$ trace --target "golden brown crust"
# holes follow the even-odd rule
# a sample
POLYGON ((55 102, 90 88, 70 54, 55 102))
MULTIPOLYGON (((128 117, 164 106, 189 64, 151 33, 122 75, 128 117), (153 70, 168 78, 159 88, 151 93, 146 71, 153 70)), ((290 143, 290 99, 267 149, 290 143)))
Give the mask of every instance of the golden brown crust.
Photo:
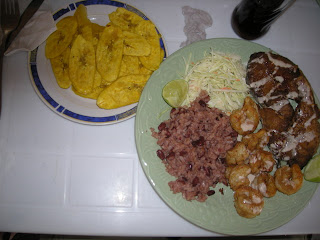
POLYGON ((269 52, 259 52, 251 55, 247 69, 247 82, 260 107, 259 112, 263 126, 270 134, 269 148, 277 159, 287 161, 290 165, 297 163, 302 168, 306 165, 311 158, 316 152, 320 143, 320 137, 319 110, 315 102, 312 89, 310 84, 298 66, 285 57, 269 52), (295 101, 298 106, 294 109, 289 101, 295 101))
POLYGON ((275 173, 275 184, 278 190, 283 193, 289 195, 291 195, 299 191, 302 186, 303 182, 303 174, 300 168, 297 164, 293 164, 291 167, 287 166, 281 166, 283 167, 277 169, 275 173))
POLYGON ((243 186, 239 188, 238 188, 234 194, 234 205, 237 212, 240 216, 247 218, 253 218, 259 215, 264 207, 264 203, 263 196, 259 191, 248 186, 243 186))

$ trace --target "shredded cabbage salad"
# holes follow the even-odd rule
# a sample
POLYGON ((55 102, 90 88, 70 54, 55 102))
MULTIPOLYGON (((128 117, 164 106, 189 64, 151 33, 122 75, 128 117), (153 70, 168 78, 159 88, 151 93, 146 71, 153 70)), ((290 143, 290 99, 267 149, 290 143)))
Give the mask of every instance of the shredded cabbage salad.
POLYGON ((191 62, 186 63, 186 70, 184 79, 189 83, 189 89, 187 97, 183 104, 187 106, 198 97, 201 90, 206 90, 210 96, 210 100, 208 104, 211 107, 216 107, 229 114, 234 110, 242 107, 245 98, 248 94, 249 88, 245 81, 245 76, 246 74, 245 67, 242 63, 239 55, 228 54, 211 51, 211 53, 206 56, 201 60, 195 63, 191 62))

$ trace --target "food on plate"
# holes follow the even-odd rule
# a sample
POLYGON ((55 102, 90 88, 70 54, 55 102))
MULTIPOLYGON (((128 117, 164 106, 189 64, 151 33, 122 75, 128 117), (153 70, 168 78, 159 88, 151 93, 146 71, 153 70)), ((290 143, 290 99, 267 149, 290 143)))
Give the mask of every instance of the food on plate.
POLYGON ((72 42, 75 38, 76 33, 78 24, 76 20, 73 16, 68 16, 59 21, 56 26, 59 31, 51 36, 48 37, 46 46, 45 51, 46 49, 46 57, 50 59, 51 66, 57 82, 60 87, 66 89, 71 86, 71 81, 69 75, 69 59, 72 42), (60 35, 60 39, 55 38, 60 35), (64 38, 66 34, 69 37, 64 38), (58 44, 60 47, 56 48, 58 44))
POLYGON ((304 175, 305 179, 308 181, 316 182, 320 182, 320 155, 318 154, 311 159, 305 168, 304 175))
POLYGON ((230 162, 226 161, 227 165, 226 177, 228 181, 228 184, 234 192, 234 205, 237 212, 240 216, 247 218, 253 218, 256 216, 260 215, 264 205, 259 203, 263 202, 263 197, 267 197, 269 198, 275 196, 277 189, 275 185, 273 176, 270 173, 272 172, 275 162, 271 153, 258 148, 250 151, 243 142, 238 142, 235 146, 242 146, 241 151, 246 154, 238 156, 242 160, 239 162, 236 158, 236 152, 233 148, 227 152, 227 157, 230 153, 234 154, 235 161, 230 162), (259 211, 253 211, 253 206, 256 207, 255 203, 248 199, 244 203, 239 201, 244 200, 245 194, 247 194, 246 198, 257 197, 259 208, 259 211), (263 157, 267 155, 267 159, 263 157), (244 156, 247 156, 244 160, 244 156))
MULTIPOLYGON (((137 56, 146 56, 150 55, 151 48, 149 43, 148 43, 147 39, 142 36, 132 32, 127 31, 123 31, 124 41, 123 53, 124 55, 137 56)), ((160 45, 159 48, 160 50, 160 45)))
POLYGON ((276 162, 273 157, 271 152, 260 149, 258 149, 253 151, 252 151, 247 160, 248 164, 249 165, 251 169, 253 174, 257 174, 261 172, 271 172, 276 163, 276 162))
POLYGON ((71 85, 71 81, 69 75, 69 61, 70 51, 71 51, 70 47, 68 47, 58 56, 50 59, 52 69, 59 87, 66 89, 70 87, 71 85))
POLYGON ((286 161, 289 165, 298 164, 302 169, 317 151, 320 141, 320 135, 319 110, 316 104, 311 85, 310 84, 298 66, 285 57, 269 52, 259 52, 251 55, 248 63, 246 80, 252 91, 260 106, 260 113, 263 127, 270 132, 270 136, 269 147, 275 157, 280 161, 286 161), (295 102, 296 108, 289 102, 291 101, 295 102))
POLYGON ((247 96, 244 100, 244 102, 243 107, 239 109, 233 110, 230 116, 231 126, 241 135, 246 135, 255 131, 259 123, 260 119, 258 108, 256 104, 252 99, 251 97, 247 96))
POLYGON ((97 46, 102 33, 105 27, 95 23, 92 23, 91 28, 92 26, 92 41, 96 52, 96 50, 97 46))
POLYGON ((251 173, 251 169, 249 165, 245 164, 239 164, 241 165, 230 166, 229 165, 227 174, 228 178, 228 182, 230 186, 231 189, 235 191, 240 187, 243 186, 248 186, 250 185, 250 181, 248 177, 251 173))
POLYGON ((162 54, 160 46, 160 37, 152 22, 150 20, 146 20, 144 21, 140 21, 137 25, 134 32, 146 39, 150 47, 150 53, 149 55, 141 56, 139 58, 143 66, 144 66, 148 69, 153 70, 153 71, 159 68, 161 61, 162 57, 161 59, 162 54))
POLYGON ((87 94, 92 92, 93 88, 94 78, 96 69, 95 54, 93 44, 81 36, 83 35, 78 35, 72 46, 70 54, 69 63, 69 74, 72 85, 76 90, 78 92, 82 94, 87 94))
POLYGON ((117 8, 117 10, 109 14, 109 18, 111 22, 112 23, 122 29, 126 31, 135 29, 139 22, 143 21, 143 18, 138 15, 123 8, 117 8))
POLYGON ((258 131, 251 134, 249 134, 245 136, 244 135, 241 141, 248 149, 248 150, 252 151, 256 149, 262 149, 267 146, 267 145, 269 141, 269 136, 267 131, 263 128, 259 130, 258 131))
POLYGON ((226 158, 227 169, 226 176, 229 186, 234 192, 234 205, 237 212, 240 216, 247 218, 253 218, 259 215, 263 209, 264 203, 263 197, 273 197, 277 191, 274 181, 274 177, 270 174, 273 170, 276 164, 276 162, 271 153, 265 149, 269 140, 268 132, 264 128, 257 130, 260 119, 256 103, 248 96, 244 100, 243 106, 236 110, 232 111, 230 118, 231 127, 238 132, 240 137, 234 147, 227 151, 226 158), (244 127, 243 124, 251 126, 249 127, 244 127), (246 120, 250 118, 250 122, 246 120))
POLYGON ((249 150, 246 145, 242 142, 237 142, 235 146, 230 150, 227 152, 226 157, 226 161, 227 165, 231 166, 234 165, 238 165, 243 164, 246 159, 248 158, 250 153, 249 150))
MULTIPOLYGON (((235 160, 235 155, 242 151, 241 147, 232 154, 226 155, 226 151, 232 148, 236 141, 237 132, 233 130, 229 132, 232 128, 230 124, 230 111, 242 106, 245 98, 248 94, 248 88, 245 82, 244 68, 238 56, 230 55, 219 53, 211 52, 209 56, 195 64, 190 71, 186 70, 186 74, 185 79, 179 79, 170 81, 163 89, 162 95, 164 100, 173 108, 170 115, 170 119, 161 123, 158 127, 159 132, 157 134, 152 128, 152 136, 158 139, 157 143, 162 148, 157 151, 158 157, 162 160, 165 165, 168 172, 178 179, 169 183, 171 190, 175 193, 181 192, 184 198, 188 200, 192 200, 205 201, 212 192, 212 188, 219 182, 225 183, 225 172, 229 172, 234 180, 236 189, 241 170, 236 167, 232 174, 231 167, 226 169, 225 160, 231 161, 235 160), (212 101, 211 96, 215 99, 220 101, 220 109, 210 106, 210 103, 216 104, 212 101), (221 149, 209 148, 212 144, 217 146, 225 144, 228 146, 221 149), (177 153, 172 148, 176 142, 178 148, 184 148, 177 153), (219 170, 216 174, 216 180, 212 181, 213 170, 219 170), (210 156, 211 152, 220 150, 219 154, 210 156), (192 94, 196 97, 190 103, 190 94, 192 94), (219 114, 218 118, 216 115, 210 116, 212 111, 219 114), (229 122, 223 127, 217 127, 224 122, 229 122), (219 137, 224 134, 231 135, 227 138, 219 137), (212 167, 212 159, 218 159, 212 167), (186 93, 189 95, 188 99, 184 100, 186 93), (204 171, 206 174, 207 178, 202 177, 204 171), (214 141, 222 141, 218 145, 214 141), (205 137, 209 134, 210 141, 205 137), (204 89, 211 91, 212 95, 204 89), (194 89, 188 90, 188 86, 194 89), (198 162, 197 158, 200 158, 201 162, 198 162), (201 88, 200 83, 205 87, 201 88), (223 129, 224 133, 219 132, 223 129), (198 116, 201 117, 198 121, 198 116)), ((246 164, 245 169, 250 168, 246 164)))
POLYGON ((93 88, 93 91, 87 94, 83 94, 79 92, 73 87, 72 86, 72 91, 76 94, 84 98, 92 99, 97 100, 97 99, 100 94, 105 88, 103 87, 97 86, 99 87, 93 88))
POLYGON ((82 4, 80 4, 77 8, 74 14, 75 19, 76 19, 78 24, 77 33, 78 35, 82 35, 86 40, 91 42, 93 39, 93 35, 92 24, 87 15, 87 11, 86 7, 82 4))
POLYGON ((66 49, 71 43, 77 30, 77 22, 72 18, 66 18, 60 25, 57 26, 57 30, 50 34, 46 41, 45 52, 46 58, 51 59, 57 57, 65 51, 66 49))
MULTIPOLYGON (((231 189, 234 191, 234 204, 237 211, 240 216, 248 218, 253 218, 261 213, 263 206, 256 212, 259 214, 244 214, 239 206, 239 197, 237 192, 239 188, 245 188, 248 193, 252 187, 255 191, 260 193, 263 197, 270 198, 276 195, 277 191, 290 195, 296 193, 301 188, 303 181, 303 175, 299 166, 295 164, 291 167, 286 165, 281 167, 281 163, 276 161, 273 155, 266 147, 268 146, 270 138, 270 134, 266 129, 262 128, 258 130, 254 128, 255 132, 244 135, 239 135, 240 137, 235 145, 235 147, 229 150, 226 155, 226 161, 227 167, 226 176, 231 189)), ((242 208, 249 209, 252 202, 245 202, 241 204, 242 208)), ((234 129, 238 129, 241 125, 241 121, 235 121, 235 125, 231 125, 234 129)), ((235 111, 230 116, 231 123, 232 117, 235 111)), ((245 105, 248 97, 247 97, 244 104, 245 105)), ((258 122, 261 120, 258 117, 258 122)))
POLYGON ((134 56, 123 55, 120 67, 119 77, 127 75, 138 74, 140 73, 140 68, 139 61, 138 57, 134 56))
POLYGON ((278 190, 283 193, 289 195, 291 195, 299 191, 302 186, 303 182, 303 174, 298 164, 294 164, 291 166, 286 165, 277 169, 275 173, 275 184, 278 190))
POLYGON ((71 32, 71 35, 75 34, 77 30, 78 24, 78 23, 75 17, 71 16, 67 16, 59 21, 56 25, 57 29, 65 31, 67 31, 71 32))
POLYGON ((111 84, 101 92, 97 99, 97 105, 102 108, 108 109, 112 109, 128 105, 137 102, 139 99, 144 86, 149 79, 150 75, 145 75, 139 74, 141 75, 135 74, 137 75, 130 75, 124 76, 119 78, 111 84))
POLYGON ((257 190, 249 186, 242 186, 235 191, 234 196, 234 202, 235 208, 238 214, 243 217, 248 218, 253 218, 257 216, 262 212, 264 205, 264 200, 262 194, 257 190))
POLYGON ((149 77, 159 66, 164 57, 164 51, 160 45, 160 36, 157 31, 155 25, 149 20, 145 20, 137 14, 129 11, 123 8, 118 8, 113 12, 109 14, 110 21, 104 26, 91 22, 88 16, 86 7, 81 3, 77 8, 73 16, 68 16, 62 19, 56 24, 57 30, 48 37, 45 48, 46 57, 50 60, 53 72, 57 82, 60 87, 66 89, 70 87, 74 93, 84 98, 96 100, 97 106, 106 109, 112 109, 138 102, 143 88, 149 77))
POLYGON ((228 115, 216 108, 210 108, 208 105, 210 98, 206 91, 201 91, 199 96, 191 103, 189 107, 185 106, 177 108, 173 108, 170 113, 170 119, 166 120, 159 124, 157 133, 152 127, 152 136, 157 139, 157 143, 160 147, 157 152, 157 156, 161 159, 167 171, 170 175, 174 176, 176 180, 169 182, 169 186, 173 193, 181 193, 186 200, 196 200, 202 202, 214 193, 213 188, 219 182, 227 184, 225 173, 226 168, 225 161, 226 152, 233 147, 237 139, 237 134, 231 127, 228 115))
POLYGON ((267 172, 260 172, 254 179, 251 184, 251 187, 257 190, 265 197, 269 198, 275 196, 276 192, 277 192, 277 188, 276 188, 274 176, 267 172))
POLYGON ((181 79, 177 79, 171 81, 164 86, 162 90, 162 96, 165 101, 172 107, 176 108, 181 106, 181 105, 185 99, 188 93, 188 84, 185 80, 181 79))
MULTIPOLYGON (((253 218, 260 215, 264 207, 264 198, 272 198, 279 192, 289 195, 296 193, 301 188, 303 181, 302 167, 301 156, 306 155, 313 156, 319 145, 319 134, 318 109, 315 105, 311 87, 300 70, 296 68, 294 77, 286 72, 295 66, 270 53, 266 53, 258 58, 250 59, 247 71, 247 85, 235 78, 232 74, 241 72, 241 67, 229 69, 224 62, 227 55, 211 52, 210 56, 205 58, 194 65, 191 71, 186 69, 187 74, 184 79, 170 81, 163 89, 163 93, 169 85, 176 81, 188 83, 188 93, 186 99, 175 105, 167 99, 176 99, 169 94, 163 96, 164 100, 173 108, 170 113, 170 119, 163 122, 158 126, 158 132, 151 128, 152 136, 156 138, 160 148, 157 152, 157 156, 162 160, 168 173, 175 177, 175 181, 168 182, 172 193, 181 193, 186 200, 196 200, 203 202, 211 195, 215 184, 209 184, 220 182, 230 186, 234 193, 234 207, 239 215, 246 218, 253 218), (222 127, 232 139, 227 139, 228 147, 223 147, 223 151, 216 155, 215 168, 211 165, 213 161, 210 151, 214 149, 208 140, 207 133, 215 140, 221 136, 220 128, 206 126, 213 121, 218 121, 221 125, 221 120, 212 116, 204 114, 204 110, 218 112, 224 114, 226 126, 222 127), (218 81, 211 76, 216 75, 217 67, 213 70, 212 66, 218 63, 212 59, 217 56, 221 60, 218 65, 223 67, 224 76, 218 81), (281 147, 282 155, 291 152, 289 166, 281 166, 283 158, 279 158, 277 146, 281 147), (225 92, 216 90, 231 90, 224 83, 239 83, 242 90, 225 92), (210 107, 217 103, 212 100, 210 92, 217 102, 221 101, 220 108, 210 107), (277 115, 274 123, 270 120, 268 111, 272 111, 272 116, 277 115), (249 86, 253 93, 255 100, 248 95, 249 86), (295 109, 291 104, 291 100, 298 101, 295 109), (281 130, 273 128, 274 124, 280 124, 281 130), (211 179, 214 168, 215 174, 216 180, 211 179), (236 100, 237 104, 230 103, 229 99, 236 100), (278 96, 285 91, 289 92, 284 96, 278 96), (223 97, 217 96, 215 92, 222 93, 223 97), (299 161, 291 156, 299 155, 299 161), (288 86, 279 86, 285 81, 288 86), (195 96, 195 100, 190 102, 191 96, 195 96), (274 82, 269 86, 272 76, 274 82), (224 78, 222 85, 217 84, 224 78), (307 148, 311 153, 304 152, 307 148), (231 92, 236 95, 227 95, 231 92), (290 123, 284 123, 290 119, 290 123), (266 55, 270 62, 265 59, 266 55), (211 89, 206 92, 205 88, 211 89), (215 132, 210 132, 213 128, 215 132), (225 178, 221 177, 223 173, 225 178)), ((175 97, 180 100, 179 90, 175 97)))
POLYGON ((121 29, 115 26, 106 26, 103 31, 98 43, 97 48, 96 54, 97 68, 98 72, 102 75, 102 85, 106 86, 115 81, 118 77, 120 70, 121 63, 123 54, 123 47, 124 37, 121 29))
MULTIPOLYGON (((90 25, 91 23, 91 22, 88 18, 87 12, 87 8, 82 4, 79 4, 74 14, 74 16, 80 26, 83 26, 87 24, 90 25)), ((80 32, 79 34, 81 34, 80 32)))
MULTIPOLYGON (((261 150, 255 150, 249 154, 248 158, 243 163, 234 165, 228 165, 226 169, 231 169, 226 172, 226 176, 231 189, 234 191, 234 204, 236 209, 240 216, 248 218, 252 218, 260 214, 262 210, 263 206, 261 208, 257 213, 258 214, 250 215, 243 214, 243 212, 239 211, 239 197, 237 192, 239 188, 245 188, 250 192, 252 187, 255 191, 253 192, 261 194, 262 197, 267 197, 269 198, 275 196, 277 189, 275 186, 273 177, 270 173, 273 169, 273 165, 268 163, 274 163, 274 159, 272 162, 272 156, 270 156, 271 159, 266 160, 262 158, 258 158, 256 155, 257 151, 263 151, 261 150), (254 160, 251 164, 249 163, 254 160)), ((251 202, 245 202, 241 204, 243 208, 251 208, 251 202)))
POLYGON ((125 75, 140 74, 151 75, 153 71, 150 70, 145 68, 141 63, 138 57, 136 56, 123 55, 121 64, 120 69, 119 76, 117 77, 127 76, 125 75))
POLYGON ((74 93, 82 97, 87 98, 94 99, 96 100, 100 94, 104 89, 105 87, 102 86, 101 83, 102 78, 98 71, 95 71, 93 84, 93 88, 92 92, 88 93, 89 94, 85 94, 78 92, 72 85, 72 89, 74 93))
POLYGON ((245 98, 248 94, 249 88, 245 81, 245 68, 241 61, 240 56, 211 51, 210 53, 206 55, 203 59, 195 63, 191 62, 187 64, 186 73, 184 78, 189 84, 189 93, 183 105, 188 105, 197 98, 201 90, 206 90, 210 97, 210 102, 208 103, 210 107, 215 107, 222 110, 228 114, 242 106, 245 98))

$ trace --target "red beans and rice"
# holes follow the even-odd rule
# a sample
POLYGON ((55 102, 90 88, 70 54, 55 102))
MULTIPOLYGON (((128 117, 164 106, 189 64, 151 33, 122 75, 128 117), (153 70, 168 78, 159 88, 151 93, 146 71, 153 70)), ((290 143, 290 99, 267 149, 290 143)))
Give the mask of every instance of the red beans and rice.
POLYGON ((152 136, 157 139, 157 144, 162 148, 157 151, 157 155, 165 165, 167 172, 176 178, 176 180, 169 182, 170 189, 175 193, 181 192, 183 196, 186 200, 196 200, 203 202, 216 191, 212 190, 218 182, 227 185, 227 180, 225 176, 225 156, 227 151, 234 147, 237 140, 237 134, 232 128, 230 124, 229 117, 219 109, 207 107, 207 103, 210 99, 206 91, 202 91, 197 99, 192 102, 190 107, 173 108, 170 113, 170 119, 163 122, 158 126, 158 133, 152 128, 152 136))

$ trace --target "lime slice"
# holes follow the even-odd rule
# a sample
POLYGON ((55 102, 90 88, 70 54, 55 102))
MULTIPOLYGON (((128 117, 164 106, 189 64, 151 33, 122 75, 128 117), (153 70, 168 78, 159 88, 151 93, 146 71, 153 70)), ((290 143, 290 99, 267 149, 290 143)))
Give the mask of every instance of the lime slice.
POLYGON ((316 182, 320 182, 320 154, 316 155, 309 161, 309 162, 306 167, 304 172, 304 176, 307 181, 316 182))
POLYGON ((188 84, 185 80, 181 79, 177 79, 171 81, 165 85, 162 91, 162 96, 163 98, 171 107, 176 108, 181 106, 187 95, 188 91, 188 84))

